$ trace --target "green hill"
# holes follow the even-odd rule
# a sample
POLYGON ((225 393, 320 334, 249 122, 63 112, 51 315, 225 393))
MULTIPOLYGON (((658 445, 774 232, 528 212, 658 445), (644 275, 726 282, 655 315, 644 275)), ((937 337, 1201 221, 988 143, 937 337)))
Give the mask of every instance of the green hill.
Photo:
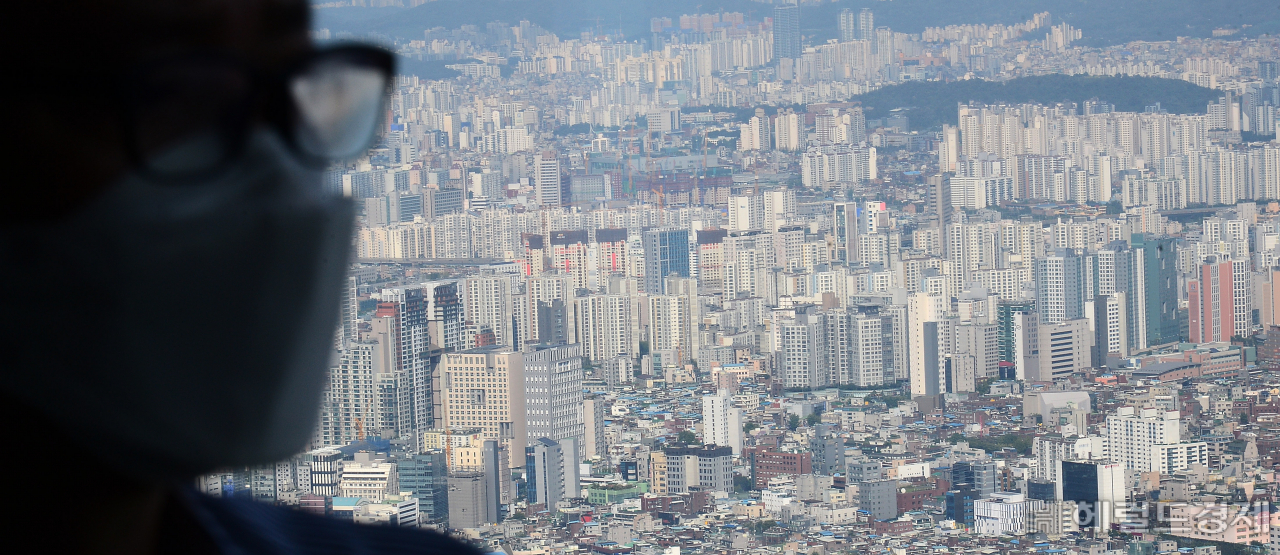
POLYGON ((1005 82, 974 80, 947 82, 912 82, 883 88, 851 99, 862 102, 867 118, 883 118, 896 108, 905 108, 912 129, 923 130, 957 122, 957 104, 971 101, 981 103, 1040 103, 1073 102, 1080 103, 1093 97, 1114 104, 1118 111, 1142 112, 1145 107, 1157 103, 1170 113, 1187 114, 1204 113, 1207 104, 1220 96, 1220 92, 1179 80, 1139 77, 1047 75, 1015 79, 1005 82))

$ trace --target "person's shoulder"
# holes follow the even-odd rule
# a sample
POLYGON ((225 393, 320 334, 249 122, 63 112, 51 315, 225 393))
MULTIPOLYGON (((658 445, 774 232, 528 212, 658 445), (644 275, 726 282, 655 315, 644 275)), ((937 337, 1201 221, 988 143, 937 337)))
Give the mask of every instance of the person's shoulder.
POLYGON ((201 519, 215 541, 224 547, 223 551, 235 550, 248 555, 293 554, 364 553, 370 554, 479 555, 480 551, 455 539, 431 530, 391 526, 362 525, 352 522, 323 517, 291 509, 246 500, 220 499, 194 494, 192 510, 205 513, 201 519))

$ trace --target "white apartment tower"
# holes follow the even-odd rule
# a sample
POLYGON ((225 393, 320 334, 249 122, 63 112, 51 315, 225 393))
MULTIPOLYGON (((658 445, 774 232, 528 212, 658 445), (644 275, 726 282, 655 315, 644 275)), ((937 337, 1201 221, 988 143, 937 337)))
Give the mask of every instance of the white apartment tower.
POLYGON ((1204 442, 1190 443, 1181 443, 1179 413, 1175 411, 1165 411, 1158 409, 1143 409, 1136 415, 1134 407, 1121 407, 1112 415, 1107 418, 1107 436, 1109 448, 1109 458, 1129 469, 1141 472, 1158 472, 1166 474, 1187 468, 1191 464, 1208 464, 1207 446, 1204 442))
POLYGON ((743 439, 742 433, 742 410, 733 406, 733 399, 728 390, 721 389, 715 395, 706 395, 702 397, 703 433, 704 442, 709 444, 729 446, 736 457, 741 455, 743 439))
POLYGON ((545 208, 563 206, 560 163, 556 152, 546 151, 536 160, 535 177, 535 194, 538 205, 545 208))

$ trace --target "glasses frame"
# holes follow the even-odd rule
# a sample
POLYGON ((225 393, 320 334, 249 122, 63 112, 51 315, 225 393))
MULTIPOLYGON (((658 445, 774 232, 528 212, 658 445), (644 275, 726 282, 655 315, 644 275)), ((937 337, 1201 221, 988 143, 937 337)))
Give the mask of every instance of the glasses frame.
POLYGON ((290 81, 311 67, 328 59, 339 58, 354 61, 358 65, 376 69, 385 75, 384 90, 380 101, 374 133, 368 138, 366 149, 371 146, 377 135, 376 130, 386 124, 386 109, 395 79, 395 55, 383 48, 362 44, 342 44, 312 50, 287 65, 285 70, 271 73, 258 70, 242 58, 221 53, 199 53, 149 64, 131 73, 120 89, 122 130, 126 154, 134 167, 149 177, 161 180, 174 180, 208 177, 222 172, 243 155, 251 124, 259 118, 275 130, 298 160, 305 165, 318 169, 328 167, 335 159, 306 151, 298 143, 297 126, 302 124, 300 111, 289 90, 290 81), (146 108, 145 102, 147 78, 163 69, 200 63, 223 66, 242 73, 249 85, 246 95, 230 102, 225 124, 218 129, 224 146, 222 158, 207 168, 184 172, 161 171, 148 163, 147 155, 143 150, 139 123, 146 108))

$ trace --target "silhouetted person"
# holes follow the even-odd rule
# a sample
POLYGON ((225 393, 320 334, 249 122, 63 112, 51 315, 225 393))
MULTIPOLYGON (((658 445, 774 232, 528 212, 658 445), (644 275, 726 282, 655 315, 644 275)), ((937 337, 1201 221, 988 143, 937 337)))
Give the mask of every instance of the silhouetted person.
POLYGON ((6 547, 14 552, 223 553, 473 553, 470 548, 438 534, 390 527, 364 527, 252 502, 207 498, 190 488, 196 476, 218 468, 279 461, 302 449, 313 431, 338 314, 339 287, 348 260, 353 211, 351 202, 321 185, 324 163, 360 154, 375 134, 392 74, 390 53, 366 47, 315 48, 308 37, 309 7, 303 0, 72 0, 20 3, 7 9, 8 169, 0 226, 0 279, 3 283, 0 406, 9 447, 3 454, 12 508, 4 518, 6 547))

